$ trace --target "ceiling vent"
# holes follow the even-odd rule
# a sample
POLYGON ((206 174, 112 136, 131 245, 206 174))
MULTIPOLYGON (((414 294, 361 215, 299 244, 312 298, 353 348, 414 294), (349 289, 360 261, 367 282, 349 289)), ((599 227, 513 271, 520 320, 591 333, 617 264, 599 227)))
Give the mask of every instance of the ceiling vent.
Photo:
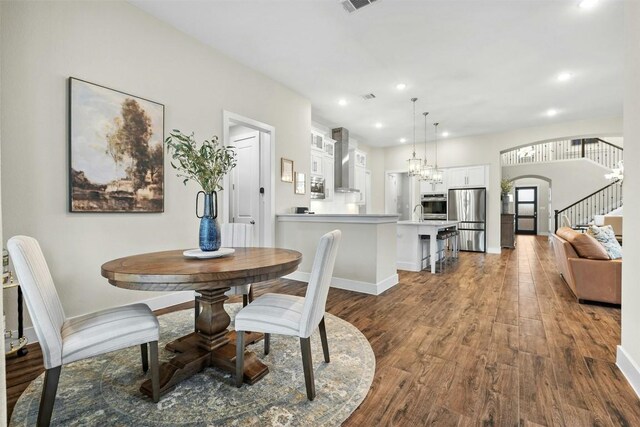
POLYGON ((352 13, 356 11, 377 1, 378 0, 343 0, 342 4, 344 8, 347 12, 352 13))
POLYGON ((376 98, 376 97, 373 93, 369 93, 364 95, 361 97, 365 100, 370 100, 376 98))

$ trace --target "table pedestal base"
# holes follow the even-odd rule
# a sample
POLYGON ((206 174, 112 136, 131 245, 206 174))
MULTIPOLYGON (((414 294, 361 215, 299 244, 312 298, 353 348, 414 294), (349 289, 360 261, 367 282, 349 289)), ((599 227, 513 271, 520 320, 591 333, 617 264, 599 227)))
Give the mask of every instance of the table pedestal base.
MULTIPOLYGON (((197 319, 198 332, 194 332, 169 343, 166 347, 169 351, 178 353, 174 358, 160 366, 160 393, 164 394, 176 384, 209 367, 216 367, 235 373, 236 348, 235 341, 236 333, 227 331, 230 319, 223 306, 224 301, 228 298, 223 294, 230 288, 224 288, 211 291, 198 291, 202 294, 198 297, 202 310, 197 319)), ((245 351, 244 360, 244 383, 254 384, 265 376, 268 372, 268 367, 259 360, 254 353, 245 351)), ((258 333, 250 332, 245 337, 245 343, 250 344, 262 339, 263 335, 258 333)), ((140 387, 141 392, 152 398, 152 391, 151 380, 147 380, 140 387)))

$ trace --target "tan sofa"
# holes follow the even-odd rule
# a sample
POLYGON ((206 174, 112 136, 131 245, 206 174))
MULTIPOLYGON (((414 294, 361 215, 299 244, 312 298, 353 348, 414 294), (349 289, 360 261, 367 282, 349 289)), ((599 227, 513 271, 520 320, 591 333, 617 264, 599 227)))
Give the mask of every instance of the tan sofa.
MULTIPOLYGON (((621 284, 622 260, 600 259, 591 259, 579 256, 574 247, 568 240, 553 233, 552 242, 557 266, 562 276, 580 302, 587 301, 593 301, 617 304, 621 304, 621 284)), ((565 237, 572 237, 565 234, 565 237)))

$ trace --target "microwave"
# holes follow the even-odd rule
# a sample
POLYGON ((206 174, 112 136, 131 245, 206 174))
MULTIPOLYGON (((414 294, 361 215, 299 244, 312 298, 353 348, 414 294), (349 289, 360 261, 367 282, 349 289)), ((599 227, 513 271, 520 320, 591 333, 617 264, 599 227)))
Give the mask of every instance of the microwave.
POLYGON ((311 199, 325 199, 325 178, 318 176, 311 176, 310 181, 310 195, 311 199))
POLYGON ((421 199, 423 210, 423 219, 428 220, 447 220, 447 194, 441 193, 430 193, 428 194, 422 194, 421 199))

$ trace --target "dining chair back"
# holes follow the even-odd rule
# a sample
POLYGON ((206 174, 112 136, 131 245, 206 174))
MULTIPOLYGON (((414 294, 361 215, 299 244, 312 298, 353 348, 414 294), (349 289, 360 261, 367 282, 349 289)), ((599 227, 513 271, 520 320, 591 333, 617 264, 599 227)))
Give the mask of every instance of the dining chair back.
MULTIPOLYGON (((242 223, 225 223, 221 225, 221 245, 224 247, 253 247, 253 225, 242 223)), ((231 287, 231 289, 224 294, 228 296, 239 295, 243 295, 243 306, 245 306, 252 301, 253 297, 251 286, 251 284, 247 284, 245 285, 231 287)))
MULTIPOLYGON (((223 223, 220 228, 221 236, 221 247, 253 247, 253 225, 242 223, 223 223)), ((229 297, 236 295, 243 295, 243 306, 248 305, 253 299, 253 293, 251 284, 242 285, 232 287, 224 294, 229 297)), ((197 320, 200 313, 200 304, 196 292, 196 297, 194 305, 194 330, 198 331, 197 320)))
POLYGON ((330 363, 329 349, 324 318, 327 298, 341 236, 341 230, 335 230, 322 236, 318 245, 305 297, 284 294, 268 293, 259 297, 253 302, 238 312, 235 319, 236 341, 236 385, 241 388, 244 378, 245 332, 252 331, 264 333, 264 350, 266 356, 270 350, 270 334, 299 336, 307 396, 309 400, 315 399, 315 388, 310 339, 315 329, 319 329, 325 363, 330 363))
POLYGON ((61 332, 65 319, 64 311, 47 264, 39 244, 34 238, 23 236, 18 236, 9 240, 8 244, 16 275, 19 279, 20 286, 25 296, 26 304, 33 322, 34 329, 43 352, 44 365, 46 369, 62 365, 62 337, 61 332))
POLYGON ((307 289, 301 318, 300 331, 300 337, 305 338, 309 337, 314 331, 325 314, 326 302, 331 281, 341 235, 341 230, 335 230, 324 235, 321 239, 317 248, 315 257, 307 289))
POLYGON ((221 226, 221 245, 224 247, 253 247, 253 225, 242 223, 223 223, 221 226))
POLYGON ((42 250, 36 239, 26 236, 14 236, 6 244, 12 260, 16 275, 23 293, 43 355, 45 374, 37 421, 37 427, 44 427, 50 425, 62 365, 140 344, 143 370, 147 372, 151 360, 152 389, 151 393, 154 403, 160 400, 158 354, 159 327, 158 320, 146 304, 135 304, 127 306, 111 308, 67 319, 42 250))

